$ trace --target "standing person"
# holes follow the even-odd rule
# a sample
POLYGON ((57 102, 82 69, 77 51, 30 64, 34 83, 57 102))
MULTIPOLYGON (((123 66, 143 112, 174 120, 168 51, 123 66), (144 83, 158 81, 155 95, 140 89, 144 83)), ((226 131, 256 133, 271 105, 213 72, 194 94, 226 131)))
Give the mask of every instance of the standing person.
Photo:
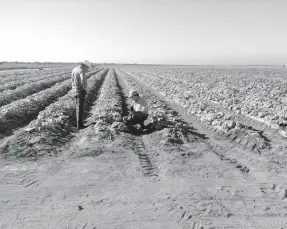
POLYGON ((141 124, 140 125, 142 129, 145 129, 144 121, 148 118, 148 105, 146 99, 139 95, 139 92, 135 90, 134 90, 130 92, 129 98, 130 98, 133 100, 131 106, 131 110, 130 115, 124 118, 126 124, 131 125, 141 124))
POLYGON ((88 72, 89 68, 92 68, 92 64, 90 62, 86 61, 85 62, 81 62, 79 66, 75 67, 72 71, 71 84, 72 82, 72 89, 75 94, 76 109, 77 127, 78 130, 86 127, 83 123, 86 97, 87 91, 87 82, 86 73, 88 72))

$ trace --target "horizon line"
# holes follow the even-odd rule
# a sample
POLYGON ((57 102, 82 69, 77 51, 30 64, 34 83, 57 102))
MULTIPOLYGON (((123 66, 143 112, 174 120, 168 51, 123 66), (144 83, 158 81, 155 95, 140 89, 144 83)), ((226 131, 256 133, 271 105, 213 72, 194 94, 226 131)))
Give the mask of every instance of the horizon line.
MULTIPOLYGON (((104 62, 102 63, 98 62, 92 62, 90 63, 97 64, 104 64, 123 65, 155 65, 166 66, 164 65, 171 66, 287 66, 287 64, 162 64, 142 63, 124 63, 104 62)), ((44 62, 38 61, 0 61, 0 65, 6 63, 30 64, 34 64, 39 63, 39 64, 43 63, 43 64, 47 63, 54 64, 77 64, 81 62, 81 61, 72 62, 52 61, 42 61, 44 62)))

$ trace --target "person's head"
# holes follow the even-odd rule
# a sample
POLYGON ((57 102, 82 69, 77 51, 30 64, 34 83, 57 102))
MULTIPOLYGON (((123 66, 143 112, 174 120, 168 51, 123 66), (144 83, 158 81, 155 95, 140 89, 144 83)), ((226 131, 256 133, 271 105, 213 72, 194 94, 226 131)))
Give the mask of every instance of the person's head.
POLYGON ((88 72, 89 69, 92 68, 92 64, 86 60, 84 61, 86 62, 82 62, 81 61, 80 66, 83 70, 84 72, 88 72))
POLYGON ((137 100, 139 96, 139 92, 136 90, 132 90, 130 93, 129 97, 133 100, 136 101, 137 100))

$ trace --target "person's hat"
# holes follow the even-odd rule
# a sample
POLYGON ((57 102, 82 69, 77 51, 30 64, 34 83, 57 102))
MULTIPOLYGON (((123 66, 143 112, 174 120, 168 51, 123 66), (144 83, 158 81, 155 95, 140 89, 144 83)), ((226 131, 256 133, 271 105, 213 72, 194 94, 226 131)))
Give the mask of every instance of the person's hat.
POLYGON ((139 94, 137 90, 132 90, 129 95, 130 98, 136 95, 140 95, 139 94))
POLYGON ((87 66, 88 68, 92 68, 93 66, 93 64, 86 60, 83 62, 81 62, 81 64, 87 66))

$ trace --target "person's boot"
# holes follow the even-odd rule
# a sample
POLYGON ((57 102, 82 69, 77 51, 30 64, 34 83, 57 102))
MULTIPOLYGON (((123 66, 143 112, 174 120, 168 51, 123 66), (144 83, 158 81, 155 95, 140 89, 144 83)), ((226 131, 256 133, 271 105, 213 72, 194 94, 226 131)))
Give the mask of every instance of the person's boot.
POLYGON ((88 127, 83 124, 78 124, 77 129, 78 130, 87 128, 88 127))
POLYGON ((153 120, 153 122, 152 122, 148 125, 148 129, 152 131, 152 130, 156 129, 155 128, 158 124, 158 120, 156 119, 157 120, 153 120))
POLYGON ((143 123, 139 123, 142 130, 146 129, 146 127, 144 123, 142 122, 143 123))

